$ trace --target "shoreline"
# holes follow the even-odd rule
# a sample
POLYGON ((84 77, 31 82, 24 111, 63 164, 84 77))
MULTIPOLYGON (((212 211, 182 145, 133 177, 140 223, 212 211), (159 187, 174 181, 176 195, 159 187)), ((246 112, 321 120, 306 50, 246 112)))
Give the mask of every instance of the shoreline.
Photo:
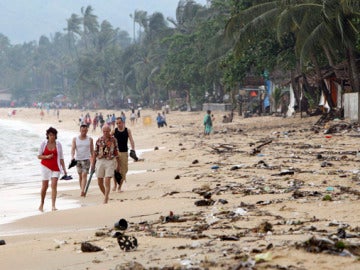
MULTIPOLYGON (((359 269, 360 263, 356 257, 345 257, 333 254, 307 252, 304 248, 296 247, 313 236, 324 238, 335 234, 343 223, 349 234, 357 234, 356 228, 360 222, 360 216, 356 215, 358 203, 356 192, 358 184, 352 171, 357 167, 360 158, 351 154, 357 143, 356 131, 337 133, 328 138, 322 132, 314 133, 311 128, 317 117, 284 119, 269 116, 248 118, 235 117, 233 123, 221 124, 222 112, 214 112, 216 133, 204 138, 202 122, 204 112, 171 112, 167 116, 168 128, 157 128, 156 123, 146 126, 139 123, 131 128, 137 149, 150 149, 143 154, 144 161, 129 164, 129 170, 140 171, 144 173, 128 175, 124 193, 111 192, 109 204, 102 204, 102 197, 94 180, 86 198, 78 200, 85 207, 49 212, 19 220, 9 224, 0 225, 0 231, 5 232, 28 230, 25 234, 0 237, 6 241, 0 256, 4 269, 81 269, 98 270, 120 268, 131 269, 135 261, 146 269, 150 267, 173 267, 180 270, 195 267, 202 269, 232 269, 244 261, 255 264, 257 269, 280 267, 284 269, 359 269), (137 237, 139 245, 137 251, 123 252, 111 236, 114 232, 114 223, 121 218, 125 218, 130 225, 125 234, 137 237), (104 249, 100 253, 82 253, 80 246, 85 240, 104 249), (198 201, 203 202, 207 193, 215 203, 211 205, 197 206, 198 201), (249 154, 258 146, 267 141, 271 142, 259 149, 260 153, 256 155, 249 154), (278 175, 283 170, 295 170, 293 175, 278 175), (255 261, 258 254, 269 260, 263 262, 255 261), (332 201, 322 201, 324 195, 331 195, 332 201), (321 167, 323 161, 331 162, 331 166, 321 167), (171 211, 176 222, 168 222, 171 211), (317 159, 318 154, 323 156, 324 160, 317 159), (17 254, 22 254, 22 260, 18 260, 17 254)), ((78 127, 73 120, 78 112, 61 111, 61 123, 55 117, 45 120, 57 124, 57 129, 77 132, 78 127)), ((34 109, 24 109, 16 116, 32 123, 41 122, 34 109)), ((76 189, 64 191, 58 194, 61 198, 68 199, 80 198, 76 189)), ((156 115, 157 111, 147 111, 142 115, 156 115)), ((0 109, 0 117, 4 115, 5 110, 0 109)), ((353 238, 341 241, 357 241, 353 238)), ((88 132, 94 139, 98 136, 88 132)))

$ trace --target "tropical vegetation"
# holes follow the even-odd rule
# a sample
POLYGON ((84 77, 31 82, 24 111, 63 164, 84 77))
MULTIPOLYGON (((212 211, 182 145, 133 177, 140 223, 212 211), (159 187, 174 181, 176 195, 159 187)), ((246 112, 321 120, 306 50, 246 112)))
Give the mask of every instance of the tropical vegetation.
POLYGON ((319 90, 327 94, 331 106, 329 90, 323 82, 324 70, 337 74, 341 65, 346 74, 341 75, 353 93, 360 90, 359 64, 360 36, 360 2, 352 0, 210 0, 205 7, 192 0, 179 0, 175 18, 166 18, 160 13, 149 14, 145 11, 137 10, 131 15, 134 25, 133 34, 114 27, 106 20, 99 22, 92 6, 82 7, 78 14, 70 14, 64 25, 64 32, 56 32, 50 37, 42 36, 36 41, 13 45, 7 37, 0 33, 0 89, 9 89, 14 100, 19 104, 31 104, 37 101, 50 102, 58 95, 66 96, 69 102, 91 108, 95 107, 122 108, 129 103, 155 107, 167 102, 176 108, 186 103, 188 109, 199 107, 204 101, 222 102, 225 96, 230 96, 230 101, 235 103, 239 88, 248 75, 272 80, 277 86, 290 82, 295 90, 304 89, 306 98, 319 97, 319 90), (299 78, 303 79, 303 84, 299 85, 299 78), (315 80, 309 82, 309 76, 315 80))

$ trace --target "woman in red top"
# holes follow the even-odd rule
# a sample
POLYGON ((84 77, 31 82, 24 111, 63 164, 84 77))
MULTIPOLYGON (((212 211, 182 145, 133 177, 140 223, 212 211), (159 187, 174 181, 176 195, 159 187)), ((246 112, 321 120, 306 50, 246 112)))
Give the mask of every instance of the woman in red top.
POLYGON ((53 211, 57 210, 55 205, 56 201, 57 193, 57 185, 58 179, 61 173, 66 174, 65 164, 63 154, 61 143, 56 141, 57 137, 57 130, 51 126, 46 132, 47 139, 41 144, 38 157, 41 161, 42 184, 41 193, 41 202, 39 208, 40 211, 43 211, 44 202, 50 179, 51 179, 51 183, 52 195, 51 193, 52 201, 52 209, 53 211))

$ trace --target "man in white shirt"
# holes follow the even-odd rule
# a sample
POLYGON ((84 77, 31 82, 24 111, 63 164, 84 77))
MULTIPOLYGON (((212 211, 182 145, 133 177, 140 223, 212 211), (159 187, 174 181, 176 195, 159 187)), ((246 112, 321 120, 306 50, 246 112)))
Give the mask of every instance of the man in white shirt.
POLYGON ((72 142, 71 155, 72 160, 76 159, 77 165, 76 163, 77 170, 79 177, 79 181, 81 192, 81 196, 85 198, 85 189, 87 182, 87 176, 89 172, 90 168, 91 160, 94 156, 94 150, 93 139, 87 135, 88 130, 88 126, 83 122, 80 127, 80 135, 73 138, 72 142))

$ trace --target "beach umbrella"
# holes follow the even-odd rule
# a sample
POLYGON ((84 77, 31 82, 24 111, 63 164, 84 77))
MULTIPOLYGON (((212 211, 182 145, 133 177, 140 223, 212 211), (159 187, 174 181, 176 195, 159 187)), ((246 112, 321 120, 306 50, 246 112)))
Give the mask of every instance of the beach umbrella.
POLYGON ((60 94, 56 95, 53 99, 55 101, 65 101, 67 97, 66 96, 62 94, 60 94))

